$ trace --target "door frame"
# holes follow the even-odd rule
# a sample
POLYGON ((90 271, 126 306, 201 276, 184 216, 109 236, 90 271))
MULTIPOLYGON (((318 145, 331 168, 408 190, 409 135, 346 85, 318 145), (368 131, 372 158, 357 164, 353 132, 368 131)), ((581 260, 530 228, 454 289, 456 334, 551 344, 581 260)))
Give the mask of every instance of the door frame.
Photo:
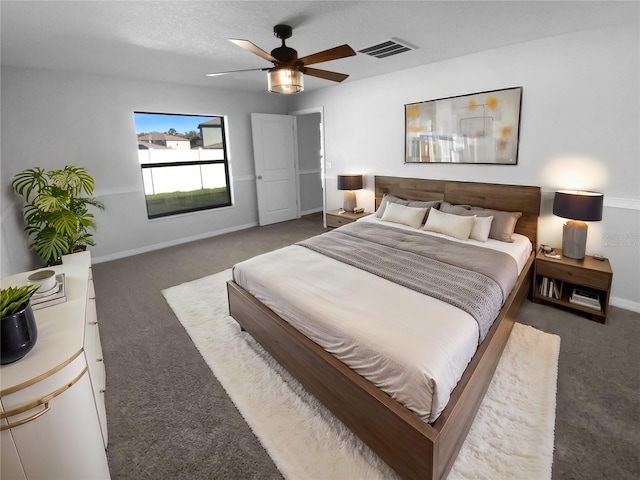
MULTIPOLYGON (((326 182, 326 160, 325 137, 324 114, 324 109, 323 105, 318 107, 312 107, 300 110, 293 111, 288 114, 296 117, 314 113, 320 113, 320 124, 321 128, 320 137, 321 152, 320 165, 321 174, 323 222, 324 229, 327 227, 326 218, 327 205, 326 182)), ((298 212, 300 212, 300 194, 299 173, 296 179, 296 181, 298 208, 298 212)), ((296 144, 296 156, 295 160, 296 164, 296 172, 299 172, 299 163, 298 148, 296 144)), ((297 122, 294 122, 296 132, 296 143, 297 141, 297 122)))

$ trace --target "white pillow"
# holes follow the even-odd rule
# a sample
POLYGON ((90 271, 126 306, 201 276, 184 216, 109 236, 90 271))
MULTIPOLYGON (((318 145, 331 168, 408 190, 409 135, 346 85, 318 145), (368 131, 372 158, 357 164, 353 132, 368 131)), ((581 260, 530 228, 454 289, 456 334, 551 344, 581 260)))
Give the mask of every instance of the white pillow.
POLYGON ((494 216, 484 217, 478 217, 476 216, 474 224, 470 233, 470 238, 476 240, 483 242, 486 242, 489 237, 490 232, 492 223, 494 216))
POLYGON ((397 203, 405 206, 409 204, 409 201, 400 198, 390 194, 384 194, 380 206, 376 212, 376 216, 381 219, 388 203, 397 203))
POLYGON ((461 240, 468 240, 475 221, 476 216, 461 216, 445 213, 435 209, 431 209, 425 225, 424 230, 440 233, 457 238, 461 240))
POLYGON ((388 202, 382 216, 381 221, 397 223, 407 225, 416 228, 420 228, 429 208, 423 208, 410 207, 395 203, 388 202))

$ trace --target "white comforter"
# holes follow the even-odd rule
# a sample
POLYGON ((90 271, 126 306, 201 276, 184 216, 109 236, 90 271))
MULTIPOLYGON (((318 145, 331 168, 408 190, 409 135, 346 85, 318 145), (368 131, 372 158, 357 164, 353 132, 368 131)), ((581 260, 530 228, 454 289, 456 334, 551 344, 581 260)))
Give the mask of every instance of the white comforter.
MULTIPOLYGON (((478 328, 476 321, 467 313, 442 301, 426 296, 300 246, 292 245, 237 264, 233 270, 234 280, 246 290, 309 338, 427 422, 435 421, 449 401, 449 397, 477 348, 478 328)), ((531 243, 524 236, 513 244, 491 241, 481 245, 509 252, 516 259, 520 272, 531 249, 531 243)), ((380 221, 371 215, 366 221, 380 221)))

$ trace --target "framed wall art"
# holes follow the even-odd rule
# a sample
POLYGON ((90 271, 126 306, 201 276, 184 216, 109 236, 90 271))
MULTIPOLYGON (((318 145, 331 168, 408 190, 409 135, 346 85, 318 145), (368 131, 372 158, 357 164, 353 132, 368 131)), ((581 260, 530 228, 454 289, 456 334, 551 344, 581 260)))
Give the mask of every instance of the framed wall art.
POLYGON ((444 163, 516 165, 518 160, 518 150, 522 86, 505 89, 496 90, 426 101, 405 105, 405 163, 444 163))

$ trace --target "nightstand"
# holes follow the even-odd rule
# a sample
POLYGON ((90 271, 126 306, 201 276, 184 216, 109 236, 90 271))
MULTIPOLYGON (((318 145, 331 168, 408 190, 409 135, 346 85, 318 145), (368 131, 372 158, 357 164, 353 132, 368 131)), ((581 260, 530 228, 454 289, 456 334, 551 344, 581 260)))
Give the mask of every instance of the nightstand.
POLYGON ((607 314, 613 273, 608 259, 601 261, 588 256, 581 260, 577 260, 562 256, 561 249, 555 249, 553 254, 561 254, 561 259, 548 258, 542 250, 538 251, 535 262, 532 297, 534 302, 539 303, 543 302, 563 306, 590 315, 593 320, 604 324, 607 314), (594 299, 598 302, 599 306, 588 306, 594 299), (583 294, 578 297, 574 296, 575 289, 583 294))
POLYGON ((338 209, 338 210, 327 211, 326 214, 327 227, 332 228, 336 228, 346 224, 351 223, 363 217, 371 214, 371 212, 355 213, 343 211, 338 209))

